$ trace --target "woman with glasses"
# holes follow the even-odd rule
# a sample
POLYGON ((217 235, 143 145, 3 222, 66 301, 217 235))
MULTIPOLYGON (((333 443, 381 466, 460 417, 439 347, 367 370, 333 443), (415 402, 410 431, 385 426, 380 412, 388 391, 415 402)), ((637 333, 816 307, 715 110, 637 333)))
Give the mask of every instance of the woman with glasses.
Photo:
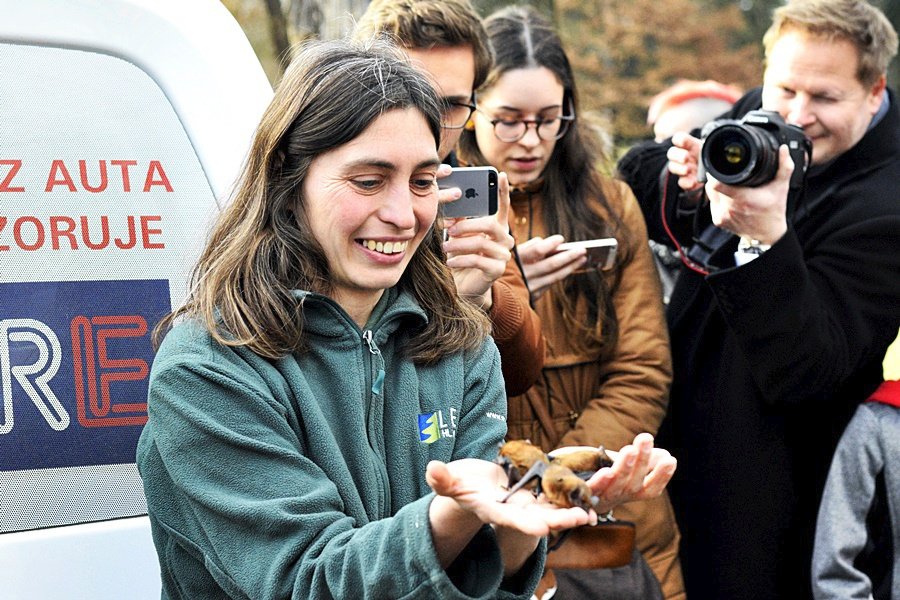
MULTIPOLYGON (((644 221, 635 199, 627 187, 598 173, 601 158, 587 125, 579 119, 574 75, 560 40, 547 20, 533 9, 513 6, 494 13, 484 21, 495 53, 495 66, 475 95, 477 107, 460 141, 460 159, 469 164, 489 164, 507 173, 512 187, 511 224, 534 307, 541 319, 546 354, 542 377, 524 394, 509 398, 508 439, 526 438, 548 450, 564 446, 622 446, 640 432, 656 432, 665 412, 672 369, 659 282, 649 249, 644 221), (614 237, 619 245, 614 265, 606 270, 586 269, 585 250, 555 251, 562 242, 614 237)), ((620 580, 642 571, 651 589, 658 579, 666 599, 684 598, 678 553, 679 534, 667 496, 649 502, 628 504, 616 509, 616 517, 637 522, 637 546, 647 563, 636 554, 629 575, 616 570, 590 573, 605 583, 605 593, 620 580), (646 572, 648 563, 656 577, 646 572)), ((570 573, 557 573, 561 591, 573 582, 570 573)), ((554 573, 547 573, 543 587, 553 587, 554 573)), ((634 597, 653 597, 647 589, 635 590, 634 597)))

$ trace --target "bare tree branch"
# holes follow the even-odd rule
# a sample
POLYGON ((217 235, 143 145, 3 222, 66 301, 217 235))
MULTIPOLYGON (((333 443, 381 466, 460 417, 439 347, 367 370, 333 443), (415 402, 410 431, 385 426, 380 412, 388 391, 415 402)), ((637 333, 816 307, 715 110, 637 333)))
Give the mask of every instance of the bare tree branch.
POLYGON ((269 23, 272 40, 276 56, 283 72, 290 60, 290 44, 287 27, 287 20, 283 12, 281 5, 280 0, 265 0, 266 7, 269 14, 269 23))

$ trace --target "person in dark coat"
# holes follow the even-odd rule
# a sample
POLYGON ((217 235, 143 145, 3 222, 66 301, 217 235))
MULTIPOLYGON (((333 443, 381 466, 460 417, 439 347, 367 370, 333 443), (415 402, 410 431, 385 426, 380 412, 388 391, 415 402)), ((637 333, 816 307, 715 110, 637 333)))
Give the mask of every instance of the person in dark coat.
POLYGON ((900 114, 897 96, 886 87, 886 68, 897 52, 897 34, 880 11, 861 0, 794 0, 775 11, 773 24, 764 38, 767 62, 763 87, 748 92, 723 118, 738 119, 755 108, 776 111, 788 122, 800 126, 813 145, 804 187, 789 192, 792 171, 801 168, 782 144, 775 179, 758 186, 726 185, 710 176, 704 187, 697 179, 701 132, 675 134, 670 142, 637 145, 620 161, 619 170, 641 203, 652 235, 682 249, 685 263, 667 312, 675 371, 669 409, 658 438, 680 461, 670 492, 682 535, 681 555, 688 599, 811 599, 810 568, 816 514, 835 444, 855 409, 882 381, 881 361, 900 324, 900 114))

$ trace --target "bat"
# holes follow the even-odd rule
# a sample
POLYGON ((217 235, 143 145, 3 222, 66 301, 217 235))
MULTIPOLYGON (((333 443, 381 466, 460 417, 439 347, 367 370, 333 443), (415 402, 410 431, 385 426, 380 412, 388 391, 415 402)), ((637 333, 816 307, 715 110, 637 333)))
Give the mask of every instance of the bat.
POLYGON ((562 508, 580 507, 588 513, 598 499, 592 496, 588 487, 584 480, 567 467, 552 463, 544 469, 540 484, 541 491, 552 504, 562 508))
POLYGON ((536 461, 519 481, 512 486, 507 494, 500 502, 506 502, 514 493, 530 484, 534 484, 537 495, 543 494, 550 503, 562 508, 580 507, 586 511, 590 510, 598 499, 591 496, 590 490, 584 480, 567 467, 561 465, 536 461))
POLYGON ((508 485, 511 487, 518 483, 529 470, 537 463, 549 464, 549 458, 540 447, 533 445, 527 440, 511 440, 502 445, 496 462, 502 466, 508 477, 508 485))
POLYGON ((592 496, 585 481, 599 469, 614 464, 603 448, 578 450, 550 457, 539 447, 526 440, 512 440, 503 444, 499 451, 497 461, 506 471, 509 483, 509 492, 500 502, 505 502, 517 491, 524 488, 534 490, 537 495, 543 494, 550 503, 563 508, 578 507, 588 511, 595 505, 598 499, 592 496))
POLYGON ((580 475, 586 475, 585 479, 589 479, 591 475, 601 468, 612 466, 613 461, 609 456, 601 445, 598 449, 580 450, 561 454, 551 457, 550 464, 558 464, 567 467, 580 475))
MULTIPOLYGON (((592 495, 585 481, 601 468, 610 466, 614 463, 602 446, 596 449, 586 449, 563 453, 552 457, 545 454, 542 449, 534 445, 528 440, 512 440, 501 445, 497 461, 507 473, 509 490, 501 502, 505 502, 517 491, 522 488, 533 489, 535 494, 539 495, 543 494, 547 501, 561 508, 579 507, 588 512, 593 508, 599 513, 596 508, 599 498, 592 495)), ((558 533, 547 550, 554 550, 561 546, 572 530, 568 530, 558 533)))

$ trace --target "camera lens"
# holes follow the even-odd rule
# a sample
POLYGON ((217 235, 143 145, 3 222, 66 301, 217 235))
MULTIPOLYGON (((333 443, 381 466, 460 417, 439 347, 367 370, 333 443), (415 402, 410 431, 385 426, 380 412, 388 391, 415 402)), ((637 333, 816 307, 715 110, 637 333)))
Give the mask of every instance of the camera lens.
MULTIPOLYGON (((752 152, 751 148, 739 130, 729 130, 721 133, 714 141, 716 147, 710 149, 709 159, 712 167, 716 172, 726 176, 734 176, 747 168, 752 152)), ((713 143, 708 139, 706 143, 713 143)))
POLYGON ((778 143, 771 133, 758 127, 748 127, 742 124, 724 124, 709 132, 703 141, 702 159, 707 172, 720 181, 732 185, 756 186, 771 181, 778 169, 778 143))

